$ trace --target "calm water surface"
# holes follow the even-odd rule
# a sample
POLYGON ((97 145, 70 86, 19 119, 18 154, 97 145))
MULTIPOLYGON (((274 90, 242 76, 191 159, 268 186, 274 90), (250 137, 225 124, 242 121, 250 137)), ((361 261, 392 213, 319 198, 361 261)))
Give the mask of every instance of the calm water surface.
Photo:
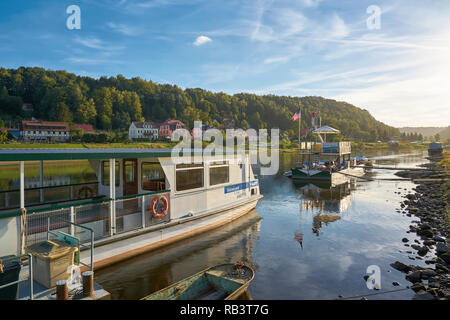
MULTIPOLYGON (((396 212, 404 194, 410 192, 414 185, 408 181, 353 181, 339 187, 332 188, 321 185, 305 184, 295 184, 281 174, 297 162, 297 156, 290 154, 281 154, 281 167, 278 175, 260 177, 261 192, 264 196, 252 213, 222 228, 152 253, 142 255, 100 271, 96 275, 96 281, 112 294, 113 299, 139 299, 153 292, 213 265, 240 260, 250 264, 255 270, 255 278, 249 287, 250 295, 255 299, 332 299, 370 293, 363 278, 369 265, 378 265, 381 270, 381 291, 399 289, 391 284, 394 280, 400 283, 400 288, 409 285, 403 274, 388 265, 397 260, 408 264, 412 262, 401 239, 407 237, 412 241, 416 238, 415 234, 406 234, 413 219, 396 212)), ((426 162, 422 153, 408 154, 392 154, 380 153, 369 156, 379 164, 406 167, 413 167, 426 162)), ((410 299, 415 294, 410 290, 369 297, 369 299, 410 299)), ((379 170, 371 176, 377 178, 397 178, 392 171, 379 170)), ((424 260, 417 260, 413 262, 425 266, 424 260)))

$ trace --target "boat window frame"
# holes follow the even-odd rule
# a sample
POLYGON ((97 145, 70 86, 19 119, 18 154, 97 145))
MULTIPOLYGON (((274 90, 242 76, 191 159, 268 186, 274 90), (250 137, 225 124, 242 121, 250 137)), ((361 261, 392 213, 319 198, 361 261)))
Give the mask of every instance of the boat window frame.
POLYGON ((229 161, 224 160, 222 161, 212 161, 209 163, 208 164, 209 184, 210 187, 221 187, 219 186, 230 184, 230 165, 229 161), (217 168, 221 168, 222 167, 227 167, 228 169, 227 174, 227 178, 228 178, 226 182, 224 182, 213 184, 211 182, 211 169, 217 168), (222 162, 221 164, 217 164, 220 162, 222 162))
MULTIPOLYGON (((107 163, 108 163, 108 179, 109 177, 109 160, 102 160, 100 165, 101 173, 101 184, 104 186, 110 186, 110 184, 105 184, 104 179, 105 178, 104 171, 104 164, 107 163)), ((115 186, 118 187, 120 186, 120 165, 119 161, 116 160, 114 165, 118 167, 115 175, 116 181, 115 186)))
MULTIPOLYGON (((143 161, 141 162, 140 171, 140 177, 141 181, 140 186, 142 190, 150 191, 152 190, 144 188, 144 184, 143 169, 144 164, 156 164, 160 166, 164 176, 164 184, 167 185, 166 180, 167 180, 166 175, 164 171, 163 167, 160 162, 156 161, 143 161)), ((147 179, 146 181, 148 181, 147 179)))
POLYGON ((205 170, 206 167, 204 162, 201 163, 187 164, 180 163, 182 164, 177 164, 174 166, 175 172, 174 178, 175 182, 175 189, 176 193, 180 194, 181 193, 187 193, 204 189, 206 185, 205 180, 206 179, 205 170), (181 190, 178 189, 178 185, 177 172, 180 171, 198 170, 201 169, 202 175, 202 185, 199 187, 192 188, 181 190), (185 166, 180 168, 178 166, 185 166))

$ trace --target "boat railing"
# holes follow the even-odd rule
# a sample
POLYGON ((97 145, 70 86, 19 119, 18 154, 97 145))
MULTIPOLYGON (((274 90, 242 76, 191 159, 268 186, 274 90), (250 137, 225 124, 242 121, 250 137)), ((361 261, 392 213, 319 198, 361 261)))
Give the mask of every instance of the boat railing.
MULTIPOLYGON (((170 190, 163 190, 125 196, 114 199, 108 198, 97 200, 66 204, 41 208, 27 209, 26 242, 26 246, 52 238, 57 237, 59 231, 74 237, 78 238, 82 249, 91 246, 90 242, 108 238, 116 234, 150 227, 156 224, 166 222, 170 220, 170 190), (153 214, 151 206, 153 198, 163 196, 167 199, 168 207, 165 213, 161 218, 153 214)), ((0 218, 6 218, 20 215, 21 211, 5 213, 4 215, 0 213, 0 218)), ((162 201, 158 201, 158 205, 162 201)))
MULTIPOLYGON (((62 219, 58 222, 61 224, 68 224, 71 230, 71 234, 76 233, 72 229, 76 227, 81 229, 85 232, 89 232, 90 240, 90 244, 88 245, 84 243, 78 243, 80 249, 85 248, 90 250, 90 264, 86 264, 81 261, 78 263, 87 267, 92 271, 94 271, 94 262, 93 258, 94 250, 94 230, 88 227, 62 219)), ((55 232, 50 230, 51 220, 50 215, 47 219, 47 240, 50 240, 51 235, 59 239, 61 235, 63 238, 66 234, 59 231, 55 232)))
MULTIPOLYGON (((83 183, 67 184, 41 187, 25 188, 25 202, 26 206, 45 205, 88 199, 95 199, 100 197, 98 193, 98 181, 92 181, 83 183)), ((20 189, 13 189, 11 190, 0 191, 0 211, 15 209, 19 209, 20 205, 20 189)))
POLYGON ((0 264, 7 262, 13 261, 17 261, 21 264, 23 264, 23 260, 25 257, 28 261, 28 277, 21 279, 20 278, 20 273, 19 275, 19 279, 2 285, 0 285, 0 290, 14 285, 20 286, 18 285, 22 282, 28 281, 29 294, 29 299, 32 300, 34 299, 33 282, 33 268, 32 255, 28 253, 16 256, 5 257, 0 260, 0 264))
POLYGON ((301 142, 300 147, 300 153, 310 153, 333 154, 347 154, 351 153, 351 141, 342 141, 340 142, 325 142, 321 143, 315 142, 301 142))

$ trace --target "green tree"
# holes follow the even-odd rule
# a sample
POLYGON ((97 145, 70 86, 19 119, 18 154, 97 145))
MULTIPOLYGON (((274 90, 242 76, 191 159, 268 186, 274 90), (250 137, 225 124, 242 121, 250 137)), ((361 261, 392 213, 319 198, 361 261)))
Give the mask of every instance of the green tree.
POLYGON ((83 101, 75 112, 75 122, 85 124, 95 124, 95 120, 97 115, 97 112, 95 106, 94 100, 91 97, 91 99, 83 101))
POLYGON ((0 143, 3 143, 7 141, 8 139, 8 132, 6 131, 0 131, 0 143))

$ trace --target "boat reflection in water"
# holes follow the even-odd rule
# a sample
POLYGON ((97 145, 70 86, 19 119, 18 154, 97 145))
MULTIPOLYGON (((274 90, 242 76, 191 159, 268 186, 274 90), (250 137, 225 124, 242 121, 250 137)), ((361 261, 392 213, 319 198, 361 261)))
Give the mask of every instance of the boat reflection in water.
POLYGON ((300 210, 299 214, 300 220, 300 229, 294 232, 294 238, 300 245, 303 250, 303 240, 304 236, 303 229, 303 216, 311 212, 313 216, 312 219, 312 232, 317 236, 319 236, 319 231, 323 226, 335 221, 340 220, 343 213, 348 209, 351 204, 352 199, 351 195, 351 191, 356 189, 355 180, 353 179, 348 179, 348 181, 342 184, 337 185, 333 185, 329 182, 316 182, 294 181, 296 188, 303 196, 300 202, 300 210))
MULTIPOLYGON (((260 231, 260 224, 262 219, 254 209, 251 212, 228 224, 219 228, 155 251, 128 260, 98 271, 96 275, 96 281, 112 294, 112 299, 139 299, 209 267, 223 263, 234 263, 239 260, 252 267, 257 272, 258 267, 251 260, 253 250, 260 231)), ((252 298, 246 291, 246 299, 252 298)))

